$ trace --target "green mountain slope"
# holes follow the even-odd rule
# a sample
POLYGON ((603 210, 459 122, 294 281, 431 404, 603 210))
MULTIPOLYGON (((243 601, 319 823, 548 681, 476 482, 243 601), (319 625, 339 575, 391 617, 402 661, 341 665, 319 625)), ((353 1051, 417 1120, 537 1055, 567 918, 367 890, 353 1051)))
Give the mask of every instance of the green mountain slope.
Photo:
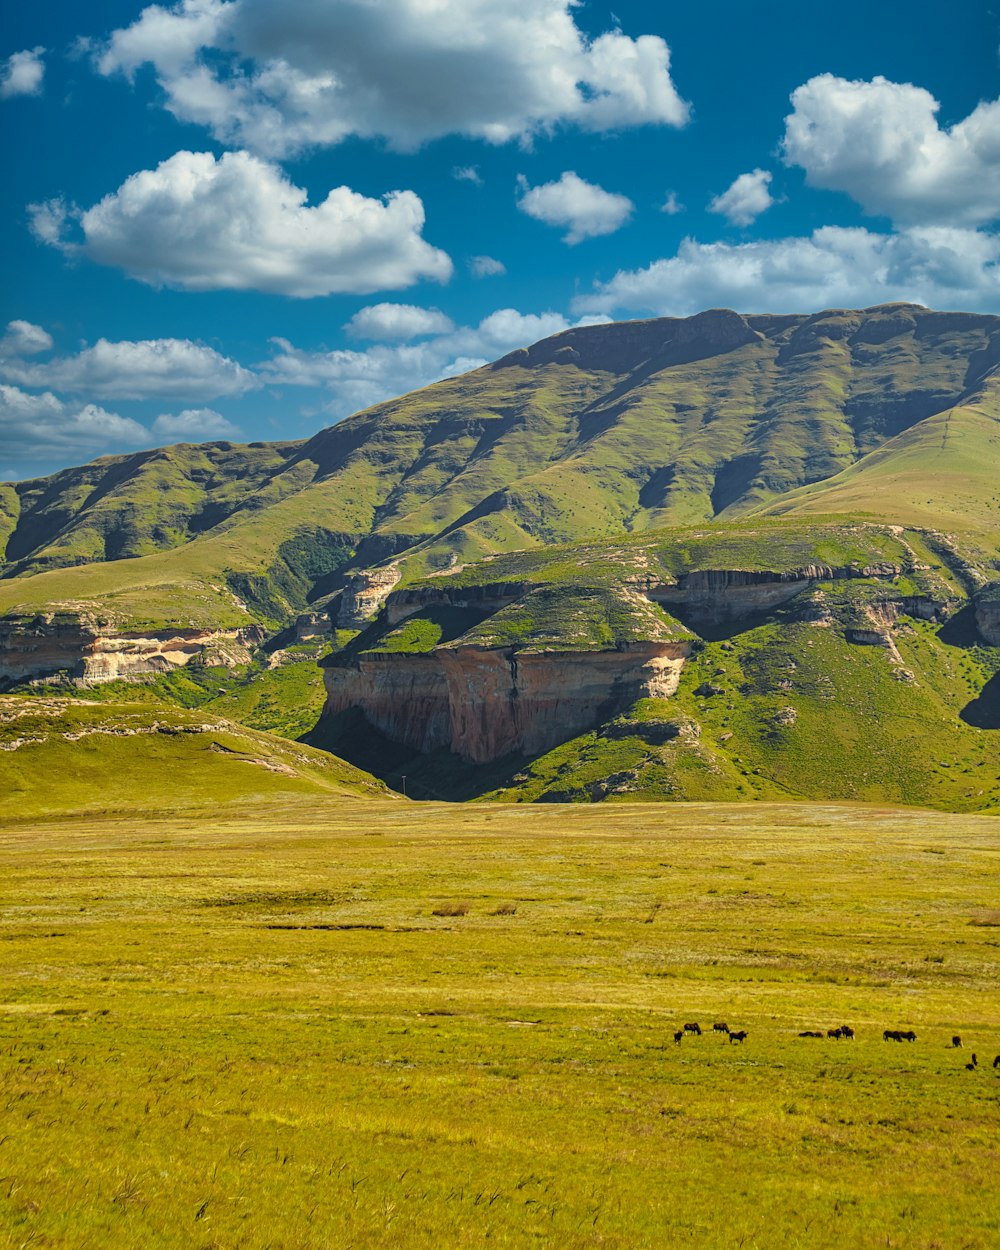
MULTIPOLYGON (((39 482, 4 487, 0 510, 10 534, 0 590, 0 613, 29 612, 58 603, 99 609, 132 626, 179 621, 230 628, 256 620, 274 628, 339 588, 347 571, 398 558, 404 580, 498 552, 597 535, 731 519, 861 466, 866 473, 881 447, 904 451, 934 414, 960 413, 966 423, 993 421, 997 397, 985 382, 1000 357, 1000 319, 892 305, 858 312, 836 311, 810 316, 742 316, 728 311, 570 330, 481 369, 368 410, 301 443, 239 449, 222 444, 104 462, 39 482), (34 569, 90 563, 27 577, 34 569)), ((967 493, 974 504, 953 519, 969 528, 992 523, 993 486, 972 474, 967 493)), ((854 496, 834 492, 815 506, 826 512, 853 510, 854 496)), ((903 493, 921 494, 923 478, 917 471, 896 483, 903 493)), ((910 510, 929 524, 933 508, 910 510)))
POLYGON ((1000 375, 994 373, 962 404, 933 415, 900 434, 847 469, 825 481, 793 491, 760 511, 773 516, 800 517, 834 513, 894 520, 901 523, 976 531, 984 535, 1000 533, 1000 375))

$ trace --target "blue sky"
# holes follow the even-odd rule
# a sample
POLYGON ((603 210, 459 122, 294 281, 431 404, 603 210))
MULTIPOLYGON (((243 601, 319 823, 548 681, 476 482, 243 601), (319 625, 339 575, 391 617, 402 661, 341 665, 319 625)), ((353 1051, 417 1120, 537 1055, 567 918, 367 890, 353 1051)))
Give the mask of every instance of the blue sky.
POLYGON ((94 458, 182 440, 301 438, 359 408, 494 358, 580 320, 690 314, 708 306, 788 313, 907 299, 938 307, 1000 312, 1000 11, 972 0, 947 8, 921 0, 839 3, 834 10, 797 3, 570 3, 555 0, 193 0, 147 7, 122 0, 50 0, 6 14, 0 57, 0 106, 6 175, 0 186, 5 275, 0 344, 0 478, 24 478, 94 458))

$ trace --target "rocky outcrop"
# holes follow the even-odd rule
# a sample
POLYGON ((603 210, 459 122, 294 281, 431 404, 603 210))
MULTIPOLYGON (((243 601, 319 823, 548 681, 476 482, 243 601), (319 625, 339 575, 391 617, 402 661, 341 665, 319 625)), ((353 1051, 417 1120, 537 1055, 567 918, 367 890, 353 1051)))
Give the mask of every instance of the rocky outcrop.
POLYGON ((424 753, 443 747, 471 761, 487 762, 513 752, 534 756, 609 719, 644 697, 667 698, 675 692, 690 646, 688 642, 643 642, 609 652, 549 652, 466 646, 442 647, 421 655, 370 653, 361 655, 352 666, 326 668, 327 697, 324 715, 357 708, 373 726, 389 737, 424 753))
POLYGON ((296 619, 295 626, 295 642, 300 643, 305 642, 330 635, 332 631, 332 620, 327 612, 308 612, 300 614, 296 619))
POLYGON ((488 583, 466 587, 444 585, 424 586, 397 591, 391 594, 386 601, 387 622, 393 626, 419 610, 435 605, 446 605, 450 607, 479 609, 486 613, 492 613, 518 600, 528 592, 529 587, 522 583, 488 583))
POLYGON ((981 591, 976 598, 976 620, 979 633, 984 640, 991 645, 1000 646, 1000 583, 993 583, 981 591))
POLYGON ((359 629, 375 615, 400 579, 400 570, 395 564, 379 568, 363 570, 350 574, 342 593, 337 619, 338 627, 346 629, 359 629))
POLYGON ((63 674, 81 686, 164 673, 187 664, 197 656, 207 664, 232 666, 250 661, 251 649, 263 641, 264 633, 260 626, 228 631, 173 629, 159 631, 121 632, 108 623, 89 615, 45 614, 29 618, 7 617, 0 621, 0 686, 63 674))
POLYGON ((684 609, 696 618, 715 623, 771 611, 817 583, 859 578, 891 581, 905 571, 895 564, 853 565, 838 567, 816 564, 784 571, 754 570, 702 570, 681 576, 673 584, 647 584, 643 590, 653 600, 668 610, 684 609))

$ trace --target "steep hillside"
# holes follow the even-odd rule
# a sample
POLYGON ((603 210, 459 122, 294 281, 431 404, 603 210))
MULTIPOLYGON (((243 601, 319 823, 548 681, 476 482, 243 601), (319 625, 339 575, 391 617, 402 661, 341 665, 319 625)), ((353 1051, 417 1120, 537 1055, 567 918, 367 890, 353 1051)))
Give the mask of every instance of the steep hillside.
POLYGON ((252 730, 202 711, 188 711, 163 704, 105 704, 77 699, 0 696, 0 754, 7 819, 14 819, 49 813, 136 810, 161 812, 214 805, 257 795, 267 799, 308 795, 385 796, 385 788, 371 776, 323 752, 252 730))
POLYGON ((771 516, 804 517, 834 513, 875 518, 909 524, 938 526, 996 536, 1000 534, 1000 375, 995 371, 960 404, 929 417, 900 434, 847 469, 825 481, 790 492, 760 511, 771 516))
POLYGON ((252 507, 253 494, 285 465, 297 444, 281 443, 240 446, 224 442, 199 445, 181 445, 123 456, 107 456, 79 468, 71 468, 42 479, 0 485, 0 541, 3 545, 3 577, 18 576, 60 567, 138 557, 181 545, 199 534, 218 526, 242 507, 252 507))
MULTIPOLYGON (((1000 318, 891 305, 858 312, 836 311, 809 316, 747 316, 718 310, 693 317, 575 328, 490 365, 368 410, 300 443, 241 448, 220 444, 119 458, 4 491, 8 539, 0 614, 30 614, 58 604, 104 614, 121 628, 277 626, 342 587, 346 574, 398 558, 404 580, 507 549, 735 517, 843 473, 887 445, 893 447, 936 415, 959 410, 988 437, 997 413, 996 392, 984 384, 1000 358, 1000 318), (35 569, 92 563, 28 578, 35 569)), ((990 482, 970 485, 977 503, 956 519, 969 527, 995 520, 990 482)), ((852 501, 835 493, 821 507, 828 512, 852 501)))

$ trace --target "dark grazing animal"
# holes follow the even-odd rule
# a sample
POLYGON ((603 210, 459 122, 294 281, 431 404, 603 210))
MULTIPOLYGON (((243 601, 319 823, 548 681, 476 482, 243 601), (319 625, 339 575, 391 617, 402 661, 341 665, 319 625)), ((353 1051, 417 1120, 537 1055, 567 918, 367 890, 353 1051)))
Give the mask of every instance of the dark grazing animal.
POLYGON ((978 1065, 977 1062, 977 1057, 974 1052, 971 1057, 971 1061, 965 1065, 967 1071, 975 1071, 978 1065))
POLYGON ((826 1035, 829 1038, 834 1038, 838 1040, 844 1035, 840 1027, 833 1029, 828 1029, 826 1035))
POLYGON ((903 1041, 912 1042, 916 1042, 916 1035, 914 1031, 908 1030, 908 1031, 900 1031, 898 1040, 903 1041))
POLYGON ((962 1045, 962 1041, 960 1035, 954 1035, 951 1040, 951 1044, 952 1048, 960 1048, 962 1045))
POLYGON ((701 1035, 702 1030, 697 1022, 684 1023, 683 1031, 692 1033, 697 1035, 701 1035))
POLYGON ((899 1043, 902 1039, 901 1034, 899 1030, 892 1030, 886 1029, 883 1033, 883 1037, 884 1041, 894 1040, 899 1043))
POLYGON ((822 1038, 824 1035, 822 1031, 804 1031, 797 1034, 801 1038, 822 1038))
POLYGON ((747 1030, 741 1030, 736 1032, 730 1031, 729 1036, 730 1043, 737 1042, 742 1043, 748 1035, 747 1030))
POLYGON ((680 1044, 683 1038, 684 1034, 683 1030, 679 1030, 673 1033, 673 1039, 676 1044, 680 1044))
POLYGON ((729 1026, 724 1022, 717 1022, 712 1025, 713 1032, 729 1034, 729 1026))
POLYGON ((852 1027, 845 1025, 841 1025, 840 1030, 842 1037, 849 1040, 853 1040, 855 1036, 855 1032, 852 1027))
POLYGON ((993 1068, 996 1069, 1000 1068, 1000 1055, 997 1055, 994 1059, 992 1065, 993 1068))

